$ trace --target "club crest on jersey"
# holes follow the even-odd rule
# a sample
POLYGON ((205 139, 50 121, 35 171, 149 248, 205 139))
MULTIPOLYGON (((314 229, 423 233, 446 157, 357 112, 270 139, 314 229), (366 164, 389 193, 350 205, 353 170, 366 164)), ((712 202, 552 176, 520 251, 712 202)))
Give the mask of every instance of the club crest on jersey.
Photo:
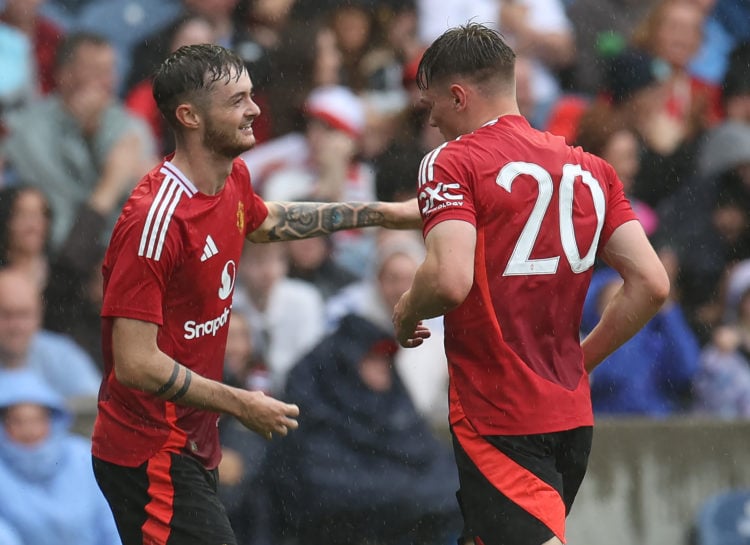
POLYGON ((244 204, 241 200, 238 204, 237 212, 236 213, 237 227, 240 233, 244 233, 245 227, 245 213, 244 204))
POLYGON ((438 182, 433 189, 428 185, 424 186, 419 194, 419 200, 424 203, 421 212, 427 214, 433 211, 450 206, 463 206, 463 197, 461 194, 451 193, 451 190, 461 189, 459 183, 448 183, 438 182))

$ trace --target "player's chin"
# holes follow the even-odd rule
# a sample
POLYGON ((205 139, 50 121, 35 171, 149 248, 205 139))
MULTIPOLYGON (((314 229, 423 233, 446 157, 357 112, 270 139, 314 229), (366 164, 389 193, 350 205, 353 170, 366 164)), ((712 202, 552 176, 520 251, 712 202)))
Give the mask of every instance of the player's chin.
POLYGON ((255 136, 252 134, 244 134, 236 140, 236 148, 239 153, 242 153, 249 150, 255 146, 256 142, 255 136))

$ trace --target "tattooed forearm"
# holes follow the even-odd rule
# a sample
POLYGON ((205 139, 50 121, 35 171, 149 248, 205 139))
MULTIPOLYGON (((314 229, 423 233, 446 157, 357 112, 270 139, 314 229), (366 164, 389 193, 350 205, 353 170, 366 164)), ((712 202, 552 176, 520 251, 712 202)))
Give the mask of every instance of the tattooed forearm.
POLYGON ((269 212, 264 240, 269 241, 291 240, 325 235, 336 231, 357 228, 383 225, 385 221, 385 216, 381 209, 381 203, 360 203, 356 202, 342 203, 307 203, 273 202, 267 204, 269 212))

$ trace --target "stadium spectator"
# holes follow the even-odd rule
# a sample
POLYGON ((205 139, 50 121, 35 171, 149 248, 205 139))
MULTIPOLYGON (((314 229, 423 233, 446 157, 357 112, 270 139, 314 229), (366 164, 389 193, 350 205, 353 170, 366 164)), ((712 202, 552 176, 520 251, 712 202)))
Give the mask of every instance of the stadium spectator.
POLYGON ((576 0, 567 3, 566 11, 572 24, 575 38, 575 63, 571 71, 571 90, 592 97, 600 93, 606 82, 607 59, 620 53, 627 45, 634 29, 646 16, 658 0, 576 0))
MULTIPOLYGON (((415 233, 379 231, 374 254, 368 263, 369 274, 363 279, 344 288, 326 303, 326 326, 329 332, 334 331, 343 317, 349 315, 361 316, 385 331, 392 331, 391 319, 396 302, 412 282, 416 269, 424 255, 424 246, 415 233)), ((398 349, 394 357, 394 365, 414 404, 420 413, 432 423, 444 423, 447 417, 447 396, 448 374, 443 345, 443 329, 439 319, 427 321, 432 331, 432 337, 418 350, 398 349)))
MULTIPOLYGON (((268 445, 267 441, 241 424, 238 420, 229 417, 219 420, 219 434, 222 451, 222 459, 219 465, 219 496, 226 509, 231 524, 240 545, 266 545, 273 542, 270 536, 270 516, 266 485, 263 475, 263 465, 268 445)), ((270 382, 267 368, 253 344, 251 329, 244 315, 233 310, 228 326, 227 343, 225 358, 225 382, 234 386, 250 390, 262 391, 270 395, 270 382)))
POLYGON ((750 418, 750 290, 746 287, 739 296, 738 300, 729 306, 733 307, 727 314, 735 317, 726 320, 714 329, 712 337, 701 352, 699 369, 694 381, 695 397, 695 409, 699 414, 726 419, 743 418, 750 418))
POLYGON ((0 21, 0 69, 4 75, 0 82, 0 113, 4 113, 24 106, 34 94, 34 89, 31 44, 29 38, 21 31, 7 24, 0 21))
MULTIPOLYGON (((688 323, 678 303, 672 299, 637 333, 601 363, 591 375, 591 399, 595 414, 611 416, 637 416, 660 417, 687 412, 691 408, 693 379, 697 371, 700 349, 697 338, 688 323)), ((603 268, 594 272, 584 306, 584 311, 581 325, 584 336, 590 332, 599 321, 604 309, 622 284, 620 277, 613 269, 603 268)))
MULTIPOLYGON (((99 36, 85 33, 74 33, 67 36, 58 50, 56 66, 57 91, 43 100, 6 116, 8 134, 3 142, 4 154, 20 181, 41 189, 49 199, 52 211, 52 247, 55 252, 66 238, 73 224, 77 208, 95 194, 103 213, 112 223, 118 214, 117 207, 139 175, 154 163, 153 141, 145 124, 127 113, 115 98, 114 81, 115 77, 114 50, 108 42, 99 36)), ((106 237, 106 233, 91 233, 92 237, 106 237)))
POLYGON ((284 399, 300 406, 300 428, 284 441, 273 445, 268 457, 268 471, 274 508, 283 520, 275 524, 297 536, 299 545, 335 545, 372 543, 398 545, 433 545, 455 539, 461 528, 454 496, 458 482, 449 449, 433 433, 427 421, 419 415, 393 367, 393 357, 398 347, 391 335, 363 317, 348 315, 341 320, 337 328, 296 365, 289 374, 284 399))
MULTIPOLYGON (((332 297, 342 289, 358 279, 356 275, 337 264, 333 257, 333 243, 330 237, 316 237, 294 241, 288 241, 287 246, 287 253, 289 265, 288 277, 309 283, 318 290, 324 301, 332 297)), ((405 200, 409 197, 405 196, 400 200, 405 200)))
POLYGON ((23 544, 46 545, 121 545, 111 512, 95 481, 91 466, 90 445, 87 440, 69 431, 72 416, 65 407, 63 399, 33 372, 24 370, 1 370, 0 375, 0 414, 3 422, 0 428, 0 518, 16 531, 23 544))
POLYGON ((739 261, 750 257, 750 219, 747 214, 750 203, 750 125, 737 121, 728 121, 714 129, 704 141, 697 159, 698 175, 686 181, 683 188, 668 199, 659 209, 661 227, 658 239, 673 248, 679 263, 678 287, 679 297, 693 327, 701 338, 701 345, 711 339, 711 328, 720 324, 722 317, 722 282, 727 270, 739 261), (696 255, 695 248, 701 248, 700 256, 696 255))
POLYGON ((233 311, 243 315, 248 322, 253 335, 253 343, 268 367, 271 393, 278 394, 282 389, 288 372, 292 365, 319 341, 324 332, 324 309, 322 297, 314 287, 302 281, 287 277, 288 265, 284 244, 256 245, 248 244, 244 250, 233 301, 233 311))
MULTIPOLYGON (((372 167, 358 158, 362 135, 365 130, 365 107, 362 100, 345 86, 328 86, 314 89, 305 102, 306 126, 303 134, 291 135, 259 147, 257 154, 285 152, 284 162, 267 174, 261 182, 255 181, 257 190, 265 199, 274 200, 296 201, 309 197, 314 200, 331 201, 372 201, 375 197, 375 179, 372 167)), ((362 264, 372 247, 372 238, 368 232, 336 232, 332 237, 334 261, 357 276, 363 275, 362 264)), ((254 152, 250 151, 246 156, 252 173, 254 152)))
POLYGON ((43 309, 43 304, 40 289, 24 272, 6 268, 0 270, 0 368, 10 369, 27 368, 37 372, 54 389, 65 398, 84 396, 93 399, 98 393, 101 377, 92 359, 70 338, 41 328, 43 309))
POLYGON ((54 68, 56 51, 60 44, 63 34, 63 30, 53 22, 39 12, 44 0, 5 0, 4 5, 0 10, 0 21, 19 30, 27 36, 33 49, 33 91, 45 94, 50 92, 55 88, 54 68))
POLYGON ((47 0, 47 5, 43 10, 70 32, 81 33, 92 33, 104 37, 113 46, 116 68, 114 86, 118 97, 124 94, 124 83, 133 63, 140 60, 135 48, 145 38, 176 19, 184 8, 181 0, 162 0, 155 2, 148 0, 47 0))
MULTIPOLYGON (((279 138, 291 133, 301 133, 304 129, 304 104, 313 88, 338 85, 341 81, 342 55, 337 45, 335 35, 331 29, 322 22, 312 19, 291 22, 282 33, 278 46, 271 54, 270 60, 273 67, 273 77, 269 80, 265 89, 268 105, 264 113, 271 119, 271 134, 273 138, 279 138)), ((263 173, 255 169, 254 176, 262 184, 263 173)))
POLYGON ((44 289, 48 282, 50 265, 49 254, 50 207, 44 194, 38 189, 28 186, 13 186, 0 190, 0 267, 12 267, 23 272, 36 283, 39 289, 44 289))

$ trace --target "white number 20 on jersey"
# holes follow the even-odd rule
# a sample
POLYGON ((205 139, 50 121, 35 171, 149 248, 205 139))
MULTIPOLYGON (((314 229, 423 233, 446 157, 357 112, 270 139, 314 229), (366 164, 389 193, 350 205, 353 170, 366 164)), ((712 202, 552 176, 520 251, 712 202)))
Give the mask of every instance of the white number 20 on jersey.
MULTIPOLYGON (((563 169, 558 198, 561 243, 566 257, 574 273, 582 273, 593 266, 597 247, 604 221, 605 209, 605 198, 603 192, 596 179, 579 165, 565 164, 563 169), (578 176, 591 191, 597 222, 594 238, 587 254, 581 258, 576 240, 573 221, 574 184, 578 176)), ((539 188, 538 196, 532 211, 517 241, 503 275, 543 275, 556 273, 560 256, 535 259, 530 258, 544 218, 552 199, 554 186, 550 173, 535 163, 513 162, 503 166, 496 179, 496 184, 511 193, 514 180, 521 175, 529 175, 537 181, 539 188)))

